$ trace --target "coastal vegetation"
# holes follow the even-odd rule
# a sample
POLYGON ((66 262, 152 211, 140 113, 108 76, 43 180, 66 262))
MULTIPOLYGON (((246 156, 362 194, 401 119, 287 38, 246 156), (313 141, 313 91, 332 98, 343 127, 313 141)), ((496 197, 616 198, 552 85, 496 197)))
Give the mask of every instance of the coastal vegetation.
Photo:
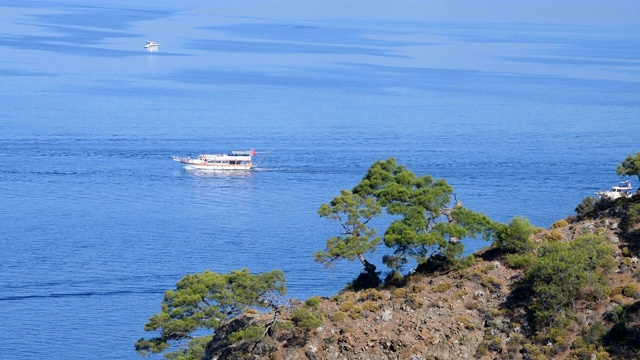
POLYGON ((640 151, 635 155, 630 155, 622 161, 622 163, 617 166, 616 171, 617 175, 632 176, 637 176, 640 182, 640 151))
MULTIPOLYGON (((146 331, 159 332, 159 336, 148 339, 139 339, 135 345, 136 351, 143 355, 163 352, 171 348, 172 344, 189 341, 185 347, 180 347, 166 357, 170 359, 180 359, 201 358, 207 341, 201 336, 196 335, 199 330, 215 330, 232 319, 251 309, 261 309, 278 307, 277 300, 287 293, 284 273, 278 270, 254 275, 247 269, 231 271, 228 275, 207 271, 200 273, 187 275, 176 284, 176 290, 167 290, 161 305, 161 311, 153 315, 145 326, 146 331)), ((245 337, 248 330, 241 330, 245 337)), ((261 331, 265 331, 264 326, 261 331)))
POLYGON ((323 204, 318 211, 319 216, 339 222, 342 231, 340 235, 328 239, 325 250, 314 253, 314 260, 327 266, 340 259, 352 261, 357 258, 363 265, 365 270, 364 276, 364 282, 373 286, 379 285, 380 281, 376 266, 367 261, 364 255, 375 250, 381 242, 380 237, 376 236, 376 230, 368 225, 371 219, 381 215, 382 207, 376 199, 371 197, 363 197, 348 190, 342 190, 340 195, 336 197, 328 204, 323 204))
MULTIPOLYGON (((351 190, 344 190, 330 202, 319 206, 318 215, 339 224, 339 234, 328 239, 324 249, 313 253, 315 261, 328 266, 339 260, 360 261, 364 270, 347 288, 332 298, 312 297, 303 302, 286 298, 285 276, 280 270, 254 275, 246 269, 225 274, 208 272, 188 275, 177 283, 176 290, 167 290, 159 313, 152 316, 144 329, 160 335, 136 342, 136 348, 141 354, 166 352, 167 359, 253 359, 294 358, 324 359, 335 358, 371 359, 410 358, 415 355, 449 357, 473 356, 486 359, 626 359, 640 356, 640 287, 637 283, 640 247, 640 196, 622 197, 615 200, 587 197, 576 209, 576 215, 559 220, 546 229, 537 228, 524 217, 516 216, 507 223, 495 222, 483 214, 465 208, 445 180, 416 175, 392 159, 374 163, 360 182, 351 190), (390 248, 381 261, 390 269, 384 281, 369 259, 381 245, 390 248), (489 247, 463 258, 465 239, 476 237, 491 241, 489 247), (371 224, 373 218, 386 218, 389 224, 380 237, 371 224), (417 264, 415 271, 402 274, 410 262, 417 264)), ((635 161, 640 159, 640 151, 636 157, 630 156, 615 171, 623 175, 640 175, 635 161)))
POLYGON ((363 258, 364 252, 373 252, 381 242, 375 229, 367 225, 373 217, 380 216, 383 208, 391 220, 383 236, 384 245, 394 251, 391 255, 385 255, 382 260, 392 271, 391 276, 400 271, 412 260, 416 263, 418 270, 449 269, 473 262, 473 257, 459 258, 464 250, 463 239, 482 236, 488 241, 495 231, 497 224, 484 215, 464 208, 453 192, 453 188, 443 179, 435 179, 430 175, 418 176, 392 158, 385 161, 377 161, 368 170, 366 175, 351 191, 345 190, 328 204, 323 204, 318 211, 320 216, 339 221, 344 235, 330 238, 327 242, 325 250, 315 253, 315 260, 327 264, 340 259, 352 260, 357 257, 363 264, 366 270, 351 284, 355 289, 375 287, 382 283, 375 266, 363 258))

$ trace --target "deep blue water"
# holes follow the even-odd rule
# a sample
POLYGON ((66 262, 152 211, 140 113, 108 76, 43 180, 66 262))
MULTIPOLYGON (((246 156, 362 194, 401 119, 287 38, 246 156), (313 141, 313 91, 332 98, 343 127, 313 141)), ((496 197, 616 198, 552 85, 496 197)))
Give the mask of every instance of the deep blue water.
MULTIPOLYGON (((500 2, 428 2, 386 3, 328 2, 314 5, 283 2, 278 6, 257 1, 214 2, 210 1, 0 1, 0 359, 136 359, 133 343, 145 335, 143 324, 158 309, 164 292, 185 274, 207 270, 223 272, 246 267, 255 272, 280 268, 286 273, 291 298, 334 294, 359 273, 359 264, 339 264, 330 271, 313 262, 312 256, 338 228, 317 216, 316 209, 343 190, 354 186, 374 161, 394 157, 418 174, 447 179, 466 206, 503 222, 519 214, 544 227, 570 214, 583 198, 620 181, 614 167, 640 146, 640 5, 622 1, 615 8, 602 1, 552 3, 506 7, 500 2), (242 174, 203 174, 188 172, 170 156, 251 149, 266 152, 257 170, 242 174), (142 47, 148 39, 161 43, 160 52, 148 52, 142 47)), ((469 242, 470 251, 487 244, 469 242)), ((369 257, 379 263, 380 254, 369 257)))

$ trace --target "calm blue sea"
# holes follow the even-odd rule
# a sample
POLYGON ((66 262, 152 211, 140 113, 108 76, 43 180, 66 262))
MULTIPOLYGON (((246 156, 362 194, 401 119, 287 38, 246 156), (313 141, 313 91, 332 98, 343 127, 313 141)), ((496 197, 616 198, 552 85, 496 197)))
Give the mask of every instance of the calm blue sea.
MULTIPOLYGON (((374 161, 394 157, 418 174, 447 179, 465 205, 503 222, 521 214, 543 228, 570 214, 583 198, 620 181, 614 169, 626 156, 640 150, 640 6, 637 2, 573 1, 513 5, 504 1, 315 2, 213 1, 67 0, 0 0, 0 359, 137 359, 132 343, 147 335, 142 326, 159 307, 163 294, 185 274, 207 270, 222 272, 246 267, 255 272, 282 269, 286 274, 291 297, 331 296, 357 275, 361 266, 347 262, 327 271, 311 258, 339 228, 319 218, 315 210, 343 190, 354 186, 374 161), (187 171, 170 157, 253 149, 262 152, 258 170, 240 174, 201 174, 187 171), (143 48, 148 39, 161 43, 160 51, 148 52, 143 48)), ((478 241, 468 243, 470 251, 488 245, 478 241)), ((380 263, 380 253, 369 258, 380 263)))

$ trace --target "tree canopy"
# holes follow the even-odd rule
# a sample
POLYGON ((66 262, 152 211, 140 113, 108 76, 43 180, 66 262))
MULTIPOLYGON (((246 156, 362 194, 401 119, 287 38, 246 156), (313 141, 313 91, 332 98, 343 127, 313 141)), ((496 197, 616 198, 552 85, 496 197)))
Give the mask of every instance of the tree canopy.
POLYGON ((392 269, 399 269, 407 263, 409 257, 415 259, 418 264, 423 264, 435 255, 446 264, 451 265, 459 255, 463 253, 464 247, 460 240, 465 238, 483 236, 488 240, 492 233, 494 223, 486 216, 463 207, 459 200, 452 204, 453 188, 443 179, 434 179, 431 175, 417 176, 405 167, 397 163, 395 159, 391 158, 385 161, 378 161, 372 165, 363 179, 354 189, 354 193, 377 198, 394 219, 384 233, 384 244, 394 250, 393 255, 384 257, 383 261, 392 269))
MULTIPOLYGON (((287 291, 285 284, 286 280, 283 272, 279 270, 253 275, 246 268, 241 270, 234 270, 227 274, 221 274, 209 271, 186 275, 176 285, 176 290, 167 290, 161 305, 161 311, 153 315, 145 326, 145 331, 154 332, 159 332, 159 336, 149 339, 140 339, 135 346, 136 350, 144 356, 149 352, 160 353, 167 350, 172 346, 172 342, 178 342, 182 340, 191 340, 189 347, 205 343, 193 333, 201 329, 214 330, 218 328, 230 319, 241 314, 249 308, 268 308, 272 306, 269 300, 270 296, 284 296, 287 291)), ((185 349, 178 349, 177 353, 185 353, 185 349)))
POLYGON ((397 163, 395 159, 391 158, 385 161, 377 161, 368 170, 367 174, 351 191, 345 190, 328 205, 323 203, 319 211, 320 215, 339 220, 347 236, 328 239, 326 251, 316 253, 316 260, 343 259, 352 260, 367 251, 374 251, 380 242, 373 229, 365 225, 374 216, 378 216, 383 207, 392 220, 384 234, 383 239, 386 246, 393 249, 393 254, 383 256, 383 262, 393 270, 401 269, 412 258, 421 265, 436 255, 443 265, 452 265, 464 249, 461 239, 482 236, 488 241, 495 229, 495 223, 484 215, 464 208, 459 200, 452 204, 453 189, 444 179, 434 179, 431 175, 417 176, 405 167, 397 163))
POLYGON ((622 161, 622 163, 618 165, 615 172, 619 175, 633 176, 637 176, 640 182, 640 151, 635 155, 630 155, 622 161))
POLYGON ((376 266, 367 261, 364 255, 375 250, 381 243, 380 237, 376 235, 376 230, 367 224, 374 218, 381 215, 381 206, 374 197, 363 197, 348 190, 342 190, 340 195, 336 197, 328 204, 322 204, 318 211, 320 216, 340 223, 342 231, 340 235, 329 238, 326 244, 325 250, 315 252, 313 257, 316 261, 328 266, 341 259, 352 261, 356 259, 360 260, 365 269, 366 279, 361 280, 373 285, 380 281, 376 271, 376 266))

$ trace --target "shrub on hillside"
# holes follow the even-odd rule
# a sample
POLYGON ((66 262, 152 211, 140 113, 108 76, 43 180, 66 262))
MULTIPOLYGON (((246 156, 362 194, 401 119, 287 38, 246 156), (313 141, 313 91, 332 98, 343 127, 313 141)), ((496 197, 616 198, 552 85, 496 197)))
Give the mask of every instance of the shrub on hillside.
POLYGON ((318 317, 305 308, 300 308, 293 314, 292 319, 293 322, 297 327, 305 329, 312 329, 322 326, 322 321, 318 317))
POLYGON ((393 271, 389 272, 384 281, 384 285, 387 286, 401 287, 405 285, 406 284, 406 280, 404 276, 398 271, 396 270, 391 270, 393 271))
POLYGON ((362 317, 363 308, 360 306, 354 306, 349 313, 349 317, 355 320, 356 319, 358 319, 362 317))
POLYGON ((349 312, 354 306, 354 302, 352 301, 346 301, 340 305, 339 310, 345 312, 349 312))
POLYGON ((603 274, 603 270, 612 268, 615 264, 612 254, 612 248, 606 244, 604 237, 588 234, 580 237, 571 243, 554 242, 548 243, 541 247, 538 258, 525 273, 525 285, 531 295, 531 308, 534 314, 535 325, 539 328, 544 328, 550 325, 565 323, 572 311, 571 306, 582 296, 588 294, 594 300, 604 299, 608 294, 607 279, 603 274))
POLYGON ((626 222, 628 226, 631 226, 640 223, 640 203, 635 203, 631 205, 627 214, 627 218, 626 222))
POLYGON ((453 285, 452 283, 447 282, 445 283, 441 283, 435 286, 435 287, 431 290, 436 293, 440 293, 448 291, 453 285))
POLYGON ((260 325, 252 325, 248 327, 232 333, 228 337, 228 339, 231 344, 234 344, 241 341, 248 342, 254 342, 262 339, 265 330, 264 326, 260 325))
POLYGON ((481 285, 488 289, 491 292, 495 292, 501 289, 501 282, 493 277, 492 276, 488 276, 488 277, 483 278, 481 282, 481 285))
POLYGON ((312 296, 314 297, 308 298, 305 302, 305 306, 315 310, 318 310, 320 303, 321 299, 317 296, 312 296))
POLYGON ((379 291, 375 289, 368 289, 361 293, 359 300, 379 300, 383 298, 383 294, 379 291))
POLYGON ((583 199, 583 200, 575 209, 578 219, 581 220, 588 219, 593 217, 596 209, 596 204, 597 200, 593 197, 589 196, 583 199))
POLYGON ((520 269, 527 268, 535 262, 536 258, 535 254, 531 253, 525 254, 510 254, 506 255, 506 262, 509 267, 516 269, 520 269))
POLYGON ((337 311, 337 312, 333 314, 331 318, 334 322, 338 322, 342 321, 345 317, 346 316, 344 312, 340 311, 337 311))
POLYGON ((602 336, 603 344, 618 357, 615 358, 626 359, 636 358, 640 351, 640 330, 637 325, 640 321, 640 301, 638 301, 627 305, 614 307, 607 315, 608 320, 612 321, 614 324, 608 332, 602 336))
POLYGON ((557 242, 562 240, 562 235, 559 231, 555 230, 553 230, 546 236, 546 240, 550 242, 557 242))
POLYGON ((362 305, 362 309, 368 311, 372 312, 376 312, 380 307, 381 306, 379 303, 372 301, 367 301, 362 305))
POLYGON ((535 245, 531 239, 531 237, 535 231, 534 226, 530 223, 528 219, 521 217, 515 217, 507 224, 502 224, 496 231, 494 243, 494 247, 508 253, 525 253, 531 251, 535 245))
POLYGON ((635 283, 630 283, 626 285, 625 285, 622 290, 621 292, 623 296, 630 297, 635 297, 640 291, 640 286, 639 286, 635 283))
POLYGON ((568 222, 566 220, 562 219, 555 222, 555 223, 551 225, 551 229, 555 229, 562 228, 568 226, 568 222))

